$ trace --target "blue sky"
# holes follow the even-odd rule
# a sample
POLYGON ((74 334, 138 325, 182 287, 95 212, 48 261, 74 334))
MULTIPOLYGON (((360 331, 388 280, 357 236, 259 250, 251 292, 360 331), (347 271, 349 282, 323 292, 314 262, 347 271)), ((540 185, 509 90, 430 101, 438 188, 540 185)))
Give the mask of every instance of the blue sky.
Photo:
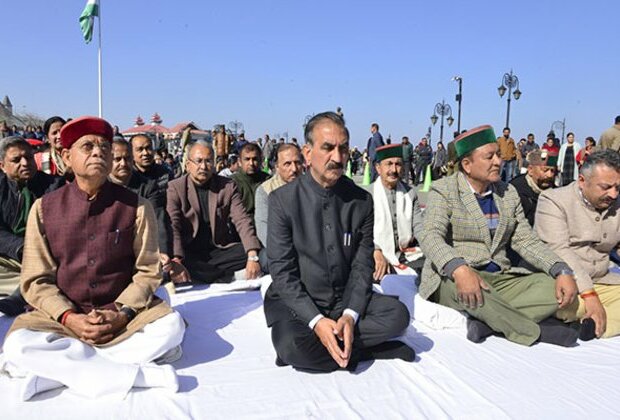
MULTIPOLYGON (((462 127, 491 123, 499 134, 505 123, 506 99, 496 94, 503 74, 512 68, 520 79, 521 99, 512 103, 511 126, 516 139, 532 131, 540 142, 555 120, 566 118, 568 131, 574 131, 580 143, 589 134, 597 138, 620 112, 620 57, 618 53, 620 2, 615 0, 565 1, 529 0, 508 2, 496 0, 444 1, 367 1, 229 0, 225 1, 101 0, 104 68, 104 117, 125 130, 139 113, 145 120, 158 111, 167 126, 191 119, 204 128, 236 120, 243 122, 248 137, 287 132, 301 139, 304 116, 342 106, 355 145, 366 144, 371 122, 379 122, 383 135, 398 139, 405 134, 416 141, 426 133, 435 104, 445 98, 456 113, 454 74, 464 77, 462 127)), ((47 117, 53 115, 74 116, 97 113, 97 43, 84 44, 77 20, 87 0, 3 0, 0 6, 3 15, 4 55, 0 69, 0 96, 9 95, 16 109, 47 117)), ((433 128, 433 145, 439 136, 439 124, 433 128)), ((446 127, 444 138, 453 130, 446 127)))

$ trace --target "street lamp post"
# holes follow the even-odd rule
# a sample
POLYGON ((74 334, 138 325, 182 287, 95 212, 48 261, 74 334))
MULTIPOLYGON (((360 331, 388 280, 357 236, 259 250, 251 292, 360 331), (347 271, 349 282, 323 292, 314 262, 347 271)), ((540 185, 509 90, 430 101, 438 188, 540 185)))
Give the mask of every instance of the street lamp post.
POLYGON ((304 119, 304 125, 303 123, 304 130, 308 123, 314 116, 314 114, 307 114, 304 119))
POLYGON ((554 133, 558 131, 555 131, 561 129, 562 133, 560 144, 563 144, 564 140, 565 130, 565 117, 562 121, 558 120, 552 123, 550 131, 554 133))
POLYGON ((238 134, 243 131, 243 123, 242 123, 239 121, 236 120, 234 121, 229 122, 229 126, 231 130, 235 135, 236 138, 238 134))
POLYGON ((510 108, 511 100, 511 96, 514 96, 515 100, 519 99, 522 93, 519 89, 519 80, 517 76, 513 72, 511 68, 510 73, 505 73, 502 80, 502 84, 498 88, 498 92, 501 98, 508 90, 507 104, 506 127, 509 128, 510 108))
POLYGON ((444 119, 445 116, 449 116, 447 118, 448 126, 452 126, 454 119, 452 116, 452 110, 449 104, 447 104, 443 99, 442 102, 435 105, 434 112, 430 118, 433 125, 435 125, 439 119, 438 115, 442 116, 441 117, 440 132, 440 141, 444 142, 443 141, 444 119))
POLYGON ((455 98, 458 104, 457 129, 460 135, 461 127, 461 118, 462 96, 462 86, 463 80, 461 76, 455 76, 451 79, 454 81, 458 81, 459 86, 458 91, 458 93, 455 98))

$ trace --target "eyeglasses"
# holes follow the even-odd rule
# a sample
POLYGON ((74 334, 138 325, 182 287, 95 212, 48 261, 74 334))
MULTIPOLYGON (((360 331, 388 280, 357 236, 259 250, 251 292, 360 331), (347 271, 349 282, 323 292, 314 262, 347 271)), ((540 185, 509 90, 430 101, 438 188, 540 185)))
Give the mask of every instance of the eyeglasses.
POLYGON ((110 142, 106 140, 98 142, 91 141, 87 141, 79 145, 78 146, 79 150, 84 154, 88 154, 92 153, 95 147, 98 147, 102 153, 107 154, 111 152, 112 147, 110 142))
POLYGON ((213 164, 213 159, 196 159, 196 160, 188 158, 188 161, 193 163, 194 164, 199 167, 204 165, 205 167, 214 165, 213 164))

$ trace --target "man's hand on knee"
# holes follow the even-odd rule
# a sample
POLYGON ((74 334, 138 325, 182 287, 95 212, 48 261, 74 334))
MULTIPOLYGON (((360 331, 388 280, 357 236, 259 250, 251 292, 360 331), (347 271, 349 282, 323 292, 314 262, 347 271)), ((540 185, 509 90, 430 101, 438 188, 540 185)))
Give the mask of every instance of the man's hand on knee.
POLYGON ((475 309, 480 307, 484 304, 484 300, 482 292, 483 289, 488 291, 489 287, 475 270, 466 265, 462 265, 453 272, 453 276, 457 292, 457 296, 458 302, 466 308, 471 309, 475 309))
POLYGON ((373 252, 373 257, 375 265, 375 269, 373 274, 373 278, 375 282, 380 282, 384 276, 389 272, 389 264, 387 260, 384 256, 381 250, 377 249, 373 252))
POLYGON ((343 350, 341 350, 336 339, 337 329, 337 323, 333 320, 323 316, 316 324, 314 328, 314 332, 318 337, 323 345, 328 351, 331 356, 334 360, 341 368, 345 368, 348 364, 348 357, 343 350))
POLYGON ((556 297, 560 308, 563 308, 569 305, 574 301, 577 294, 577 286, 573 275, 560 275, 556 277, 556 297))
POLYGON ((596 295, 584 297, 584 301, 586 312, 583 318, 591 318, 596 323, 595 332, 596 336, 599 338, 603 335, 606 329, 606 312, 598 296, 596 295))

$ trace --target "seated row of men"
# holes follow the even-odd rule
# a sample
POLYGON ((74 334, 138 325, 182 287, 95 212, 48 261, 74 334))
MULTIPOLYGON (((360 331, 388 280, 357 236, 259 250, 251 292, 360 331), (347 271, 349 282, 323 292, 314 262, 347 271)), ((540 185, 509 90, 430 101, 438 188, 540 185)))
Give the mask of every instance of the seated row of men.
MULTIPOLYGON (((349 151, 349 133, 340 115, 329 112, 316 115, 305 127, 304 157, 309 169, 301 175, 301 158, 295 146, 279 150, 276 176, 259 187, 263 175, 256 175, 261 153, 241 153, 242 169, 247 164, 242 185, 213 174, 213 149, 199 141, 188 147, 187 175, 168 183, 165 215, 172 243, 168 260, 158 254, 163 236, 149 201, 106 180, 131 185, 129 146, 112 140, 111 128, 107 122, 90 116, 75 120, 62 127, 63 159, 75 175, 75 181, 44 196, 31 207, 22 248, 21 292, 34 310, 17 318, 5 341, 5 359, 9 372, 26 373, 22 395, 27 400, 35 391, 65 385, 85 395, 127 392, 131 386, 177 387, 173 368, 148 363, 156 359, 163 363, 179 357, 184 326, 179 316, 153 294, 161 281, 161 264, 176 277, 217 281, 245 267, 246 278, 255 278, 267 265, 273 281, 265 296, 264 309, 277 357, 275 363, 306 371, 325 372, 343 368, 354 370, 360 361, 379 358, 415 359, 414 351, 397 339, 411 322, 407 307, 393 297, 373 292, 372 283, 390 272, 405 273, 413 267, 422 272, 419 293, 422 298, 469 313, 468 338, 478 343, 494 333, 524 345, 543 342, 572 347, 578 338, 609 337, 620 333, 617 276, 609 267, 609 254, 620 242, 617 210, 620 181, 620 158, 616 152, 602 151, 588 156, 577 183, 540 195, 534 232, 526 219, 517 189, 499 180, 500 159, 493 129, 487 125, 464 133, 455 142, 460 171, 433 184, 423 217, 415 192, 399 182, 403 154, 399 145, 382 147, 377 153, 379 178, 369 194, 342 175, 349 151), (123 378, 90 386, 87 378, 102 369, 123 378), (511 265, 509 250, 518 254, 535 272, 511 265)), ((526 182, 535 192, 542 189, 535 172, 546 165, 548 156, 532 156, 526 182)), ((136 188, 144 196, 147 186, 136 188)))

